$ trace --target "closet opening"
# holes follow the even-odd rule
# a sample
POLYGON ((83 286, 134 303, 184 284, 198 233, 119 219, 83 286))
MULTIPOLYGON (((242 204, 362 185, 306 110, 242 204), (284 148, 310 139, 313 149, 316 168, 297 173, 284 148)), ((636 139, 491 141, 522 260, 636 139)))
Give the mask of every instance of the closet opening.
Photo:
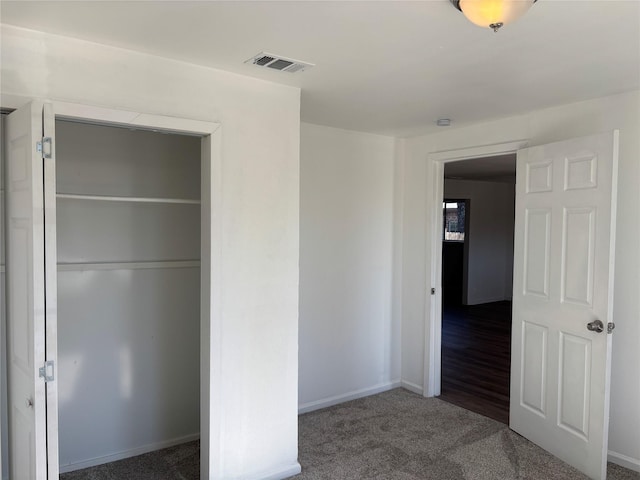
MULTIPOLYGON (((201 330, 201 137, 126 126, 98 124, 66 119, 56 119, 56 211, 58 327, 58 420, 60 473, 66 473, 127 458, 193 441, 188 464, 199 466, 201 330)), ((173 478, 176 462, 165 462, 166 478, 173 478)))

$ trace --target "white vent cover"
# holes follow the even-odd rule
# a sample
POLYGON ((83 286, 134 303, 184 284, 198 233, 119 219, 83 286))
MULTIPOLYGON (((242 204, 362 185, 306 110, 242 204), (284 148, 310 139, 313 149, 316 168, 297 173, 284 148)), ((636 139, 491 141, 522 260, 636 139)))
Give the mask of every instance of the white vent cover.
POLYGON ((286 72, 292 73, 305 70, 316 65, 292 59, 264 52, 261 52, 253 57, 244 62, 244 63, 286 72))

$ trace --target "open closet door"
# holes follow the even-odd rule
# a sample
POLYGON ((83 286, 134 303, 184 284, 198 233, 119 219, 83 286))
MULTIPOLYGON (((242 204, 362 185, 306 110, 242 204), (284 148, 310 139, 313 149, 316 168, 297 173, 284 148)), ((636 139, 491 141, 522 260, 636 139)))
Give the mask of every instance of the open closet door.
POLYGON ((54 122, 51 107, 40 102, 32 102, 7 116, 5 138, 6 157, 7 242, 6 249, 8 366, 10 478, 17 480, 50 480, 58 478, 57 423, 57 399, 55 373, 56 292, 55 287, 56 264, 55 243, 55 185, 52 142, 43 137, 53 138, 43 127, 51 128, 54 122), (47 342, 47 329, 51 340, 47 342))
POLYGON ((510 421, 511 428, 594 479, 605 479, 607 454, 612 317, 615 234, 615 197, 617 180, 618 134, 614 132, 524 149, 517 153, 516 211, 510 421))

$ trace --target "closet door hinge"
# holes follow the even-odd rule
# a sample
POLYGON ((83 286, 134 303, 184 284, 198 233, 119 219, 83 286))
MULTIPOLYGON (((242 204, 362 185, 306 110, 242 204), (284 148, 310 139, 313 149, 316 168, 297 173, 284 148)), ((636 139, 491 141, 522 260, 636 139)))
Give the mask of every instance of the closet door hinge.
POLYGON ((41 141, 37 142, 36 147, 37 152, 42 154, 43 158, 48 159, 52 158, 53 145, 52 144, 52 137, 43 137, 41 141))
POLYGON ((44 366, 39 368, 39 377, 44 379, 45 383, 50 382, 54 380, 54 361, 50 360, 45 362, 44 366))

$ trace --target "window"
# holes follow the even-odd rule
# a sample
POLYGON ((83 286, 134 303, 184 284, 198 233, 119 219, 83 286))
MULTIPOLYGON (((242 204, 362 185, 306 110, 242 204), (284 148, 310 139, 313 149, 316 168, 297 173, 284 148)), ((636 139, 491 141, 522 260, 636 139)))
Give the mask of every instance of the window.
POLYGON ((445 200, 443 203, 443 212, 444 232, 443 241, 453 241, 464 242, 465 236, 465 223, 466 201, 455 200, 445 200))

